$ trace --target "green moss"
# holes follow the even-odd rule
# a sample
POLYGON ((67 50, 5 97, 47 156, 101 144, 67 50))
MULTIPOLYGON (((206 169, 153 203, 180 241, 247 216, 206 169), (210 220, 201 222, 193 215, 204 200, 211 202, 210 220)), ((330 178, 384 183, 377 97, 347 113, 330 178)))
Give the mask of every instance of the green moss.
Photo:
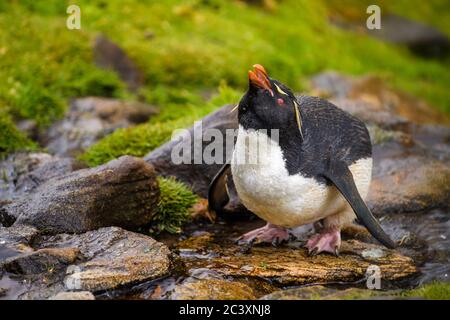
POLYGON ((186 185, 177 181, 173 178, 165 178, 159 177, 158 180, 161 192, 161 198, 158 207, 158 211, 152 221, 152 226, 150 230, 151 233, 159 233, 163 231, 166 231, 170 233, 179 233, 183 224, 190 220, 189 210, 198 199, 186 185))
MULTIPOLYGON (((224 80, 233 87, 243 89, 246 84, 245 72, 255 61, 264 64, 275 78, 281 79, 297 91, 305 88, 307 77, 325 69, 334 69, 353 74, 373 73, 379 75, 390 84, 426 98, 440 106, 444 110, 448 110, 449 98, 443 78, 449 79, 447 64, 417 58, 406 50, 377 40, 364 35, 338 29, 329 24, 328 16, 332 13, 326 1, 283 1, 275 12, 271 13, 252 6, 248 6, 234 2, 219 2, 217 9, 201 5, 199 1, 192 1, 186 6, 165 3, 142 5, 141 10, 150 10, 164 22, 145 21, 130 8, 129 15, 138 20, 143 29, 139 32, 135 27, 129 26, 128 32, 136 32, 137 37, 130 37, 119 30, 119 26, 110 31, 134 56, 146 73, 150 82, 175 87, 185 87, 189 85, 199 87, 211 87, 224 80), (149 30, 154 36, 148 43, 141 40, 149 30), (268 28, 260 28, 261 20, 268 28)), ((349 1, 348 7, 357 7, 365 16, 365 8, 361 8, 356 1, 349 1)), ((116 7, 112 5, 109 9, 110 19, 114 19, 116 7)), ((438 11, 430 10, 434 16, 439 15, 438 11)))
POLYGON ((450 300, 450 283, 440 282, 434 282, 415 289, 403 292, 401 296, 410 297, 421 297, 426 299, 435 300, 450 300))
POLYGON ((9 116, 4 113, 0 110, 0 158, 4 157, 9 153, 18 150, 28 150, 36 148, 35 144, 25 137, 25 135, 18 131, 12 122, 9 116))
POLYGON ((323 295, 318 294, 313 296, 312 299, 327 299, 350 300, 367 299, 388 297, 409 298, 418 298, 434 300, 450 300, 450 283, 440 282, 436 282, 427 284, 417 288, 408 290, 402 290, 386 291, 352 288, 342 291, 335 292, 331 294, 323 295))
POLYGON ((71 97, 91 95, 114 96, 124 96, 124 86, 114 73, 98 69, 93 62, 91 44, 94 34, 81 31, 70 31, 65 26, 65 4, 61 1, 51 1, 45 4, 39 4, 35 1, 27 2, 8 2, 6 10, 0 12, 0 77, 2 81, 0 85, 0 106, 6 107, 9 112, 16 117, 34 119, 39 126, 46 126, 62 116, 67 107, 67 102, 71 97))
MULTIPOLYGON (((427 100, 450 115, 450 67, 450 60, 427 60, 415 56, 406 49, 374 39, 363 34, 337 28, 330 23, 330 17, 342 10, 364 17, 369 0, 326 1, 292 0, 280 1, 273 10, 265 10, 241 1, 211 1, 191 0, 181 3, 175 0, 161 1, 129 0, 125 5, 122 1, 82 0, 75 1, 81 8, 82 30, 68 30, 65 26, 67 16, 65 9, 72 1, 50 0, 45 2, 25 0, 21 1, 0 1, 0 107, 15 118, 35 119, 39 126, 45 126, 62 116, 71 97, 91 95, 138 98, 125 90, 123 82, 112 72, 99 69, 93 62, 92 42, 99 33, 103 33, 121 46, 144 73, 146 84, 138 94, 149 102, 158 104, 163 112, 157 120, 161 122, 177 120, 183 117, 198 119, 208 107, 204 97, 224 81, 235 92, 242 93, 247 85, 246 72, 253 63, 262 63, 274 77, 281 80, 297 92, 308 88, 308 78, 315 73, 330 69, 354 75, 373 74, 382 78, 387 84, 427 100)), ((433 25, 448 34, 450 29, 450 14, 445 0, 405 0, 393 1, 381 0, 382 12, 394 12, 433 25)), ((127 131, 121 131, 115 137, 100 145, 87 161, 92 164, 99 163, 125 151, 141 154, 167 138, 165 131, 149 147, 135 144, 135 135, 127 131), (132 142, 113 141, 124 138, 132 142)), ((141 127, 135 132, 154 131, 141 127)))

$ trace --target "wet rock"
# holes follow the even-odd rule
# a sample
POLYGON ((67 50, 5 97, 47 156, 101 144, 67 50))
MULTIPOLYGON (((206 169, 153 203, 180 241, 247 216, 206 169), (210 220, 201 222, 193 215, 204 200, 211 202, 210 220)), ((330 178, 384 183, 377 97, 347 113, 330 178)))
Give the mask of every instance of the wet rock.
POLYGON ((95 300, 95 297, 91 292, 87 291, 78 291, 76 292, 60 292, 53 296, 48 299, 50 300, 95 300))
POLYGON ((215 259, 211 263, 212 268, 227 275, 238 277, 244 276, 261 277, 269 279, 282 285, 288 285, 314 283, 323 283, 339 281, 344 282, 351 282, 363 279, 368 266, 376 263, 381 269, 385 280, 398 280, 412 275, 417 272, 412 260, 392 252, 381 257, 370 259, 361 255, 366 250, 366 245, 359 244, 354 241, 348 241, 349 246, 343 245, 341 250, 342 254, 341 258, 336 258, 323 255, 315 258, 309 258, 304 250, 277 250, 262 248, 253 249, 252 254, 245 256, 227 256, 215 259))
MULTIPOLYGON (((47 299, 58 294, 68 298, 67 294, 80 299, 70 293, 60 293, 64 291, 86 291, 95 292, 112 289, 165 276, 169 273, 172 267, 172 258, 170 250, 163 244, 147 236, 130 232, 116 227, 110 227, 78 234, 41 235, 32 242, 34 251, 7 259, 2 265, 10 277, 14 276, 15 282, 7 281, 11 287, 26 280, 26 289, 16 296, 20 299, 47 299)), ((0 284, 4 281, 0 278, 0 284)))
POLYGON ((73 156, 80 153, 100 139, 116 129, 147 121, 153 115, 159 112, 157 108, 138 102, 128 102, 115 99, 96 97, 86 97, 72 100, 69 110, 63 119, 54 123, 40 139, 40 143, 46 147, 50 153, 65 156, 73 156))
MULTIPOLYGON (((191 162, 184 164, 174 164, 172 160, 172 149, 176 146, 180 144, 180 140, 174 140, 169 142, 154 150, 144 157, 145 160, 154 166, 157 173, 163 176, 173 176, 190 186, 195 192, 205 198, 207 197, 207 191, 211 180, 220 169, 222 165, 226 160, 231 158, 233 146, 232 145, 227 148, 225 139, 223 143, 223 150, 226 150, 223 155, 222 159, 219 164, 205 164, 204 162, 195 165, 194 158, 195 153, 203 153, 204 148, 210 143, 205 139, 201 139, 202 143, 194 144, 194 127, 188 129, 191 136, 191 142, 190 146, 191 152, 191 162)), ((202 130, 199 129, 199 133, 209 129, 218 129, 221 133, 225 137, 227 129, 237 129, 237 112, 230 113, 234 105, 226 105, 202 119, 202 130)))
POLYGON ((26 253, 34 251, 29 245, 30 242, 37 237, 39 231, 35 228, 30 226, 20 225, 22 226, 13 226, 8 228, 0 227, 0 265, 5 259, 26 253))
POLYGON ((6 272, 0 276, 0 284, 3 283, 8 292, 7 299, 46 299, 51 296, 64 289, 62 282, 65 270, 70 263, 74 263, 79 256, 79 251, 75 248, 45 248, 34 251, 30 251, 11 257, 0 263, 0 268, 6 272))
POLYGON ((141 159, 128 156, 123 156, 104 165, 90 169, 84 169, 62 176, 51 179, 38 187, 35 192, 3 207, 8 214, 17 218, 15 224, 26 224, 31 225, 50 233, 72 232, 79 233, 107 226, 119 226, 131 229, 135 229, 150 222, 157 209, 157 204, 159 200, 159 188, 154 170, 150 165, 141 159))
POLYGON ((5 160, 0 162, 0 201, 7 201, 31 193, 42 183, 54 177, 69 173, 82 167, 81 164, 70 158, 65 158, 44 153, 17 153, 9 155, 5 160))
POLYGON ((128 232, 118 228, 104 228, 80 235, 60 235, 44 240, 44 246, 73 247, 78 248, 88 261, 71 266, 67 269, 64 281, 65 287, 69 290, 86 290, 92 292, 116 288, 116 287, 161 277, 168 274, 171 265, 170 250, 164 245, 147 236, 128 232))
POLYGON ((426 57, 444 57, 450 52, 450 42, 447 36, 438 30, 427 25, 392 14, 384 14, 382 20, 382 28, 380 29, 367 30, 368 34, 389 42, 406 46, 412 51, 417 54, 426 57))
POLYGON ((130 90, 135 91, 144 84, 144 77, 142 73, 128 56, 124 50, 105 36, 101 35, 96 38, 95 41, 93 50, 95 63, 99 66, 108 69, 114 70, 127 85, 130 90))
POLYGON ((392 143, 375 150, 373 177, 368 197, 368 203, 373 212, 379 214, 402 212, 410 212, 425 211, 437 208, 445 208, 449 206, 450 192, 450 167, 447 161, 443 161, 426 152, 420 153, 413 150, 401 151, 402 149, 398 144, 392 143))
POLYGON ((31 242, 39 233, 37 229, 31 226, 23 225, 19 225, 15 226, 7 227, 0 227, 0 244, 27 244, 31 242))
POLYGON ((185 283, 177 286, 171 295, 171 299, 176 300, 251 300, 255 299, 252 288, 245 284, 240 282, 231 281, 216 279, 206 279, 208 280, 203 280, 185 283))
POLYGON ((11 273, 18 275, 36 275, 42 273, 52 273, 60 271, 76 261, 79 254, 78 248, 45 248, 10 258, 3 262, 2 265, 3 269, 11 273))
POLYGON ((397 252, 377 245, 364 243, 354 240, 343 241, 339 257, 328 255, 320 255, 313 257, 308 256, 306 249, 294 243, 276 248, 272 247, 254 247, 248 252, 231 242, 223 243, 218 243, 213 240, 205 244, 207 238, 203 234, 200 241, 185 242, 178 244, 180 254, 188 269, 207 268, 226 277, 265 279, 273 284, 284 286, 291 285, 303 285, 313 283, 354 282, 365 278, 367 269, 371 264, 379 267, 383 276, 383 281, 398 281, 416 275, 418 271, 412 259, 397 252), (203 258, 208 255, 208 259, 203 258), (195 252, 200 255, 192 254, 195 252))

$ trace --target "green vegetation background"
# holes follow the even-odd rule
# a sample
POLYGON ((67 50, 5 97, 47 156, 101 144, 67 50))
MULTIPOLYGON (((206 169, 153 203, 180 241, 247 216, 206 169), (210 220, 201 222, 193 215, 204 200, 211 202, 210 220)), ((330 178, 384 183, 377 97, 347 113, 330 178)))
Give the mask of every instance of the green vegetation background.
MULTIPOLYGON (((406 91, 429 102, 446 113, 450 113, 450 64, 448 59, 439 61, 422 59, 411 54, 408 50, 373 39, 365 35, 339 29, 330 24, 330 18, 337 14, 349 17, 366 17, 365 9, 371 1, 344 0, 318 1, 297 0, 265 1, 276 5, 263 7, 245 4, 244 2, 219 0, 163 1, 138 0, 120 1, 90 0, 64 1, 5 0, 0 3, 0 155, 19 149, 37 148, 35 144, 16 129, 14 122, 19 119, 31 119, 36 121, 40 128, 44 128, 63 115, 69 99, 78 96, 94 95, 143 100, 161 107, 163 113, 148 124, 129 129, 120 130, 101 141, 80 158, 92 165, 96 165, 123 154, 143 155, 168 139, 173 128, 188 125, 220 105, 226 103, 235 103, 245 88, 247 69, 256 62, 265 65, 274 77, 281 80, 297 91, 308 90, 308 77, 321 71, 332 69, 355 75, 371 73, 382 77, 389 85, 406 91), (146 85, 136 94, 127 93, 124 83, 112 72, 99 69, 93 64, 92 41, 98 33, 103 33, 123 47, 145 75, 146 85), (65 27, 67 6, 74 3, 81 7, 82 30, 69 30, 65 27)), ((382 12, 392 12, 430 24, 449 34, 450 16, 448 0, 376 1, 382 8, 382 12)))

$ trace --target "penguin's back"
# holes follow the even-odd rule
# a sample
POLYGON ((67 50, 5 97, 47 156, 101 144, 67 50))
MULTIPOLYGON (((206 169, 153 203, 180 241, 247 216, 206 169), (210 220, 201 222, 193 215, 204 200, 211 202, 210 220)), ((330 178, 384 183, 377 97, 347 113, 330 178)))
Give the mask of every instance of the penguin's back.
POLYGON ((369 134, 365 125, 362 121, 339 108, 333 104, 321 98, 308 96, 297 97, 301 111, 303 140, 297 139, 292 139, 292 132, 295 128, 288 127, 280 131, 280 143, 286 162, 286 166, 290 174, 296 174, 300 172, 304 175, 310 177, 314 177, 320 181, 325 182, 320 176, 325 170, 330 160, 342 160, 349 166, 361 159, 371 159, 372 155, 372 148, 369 134))

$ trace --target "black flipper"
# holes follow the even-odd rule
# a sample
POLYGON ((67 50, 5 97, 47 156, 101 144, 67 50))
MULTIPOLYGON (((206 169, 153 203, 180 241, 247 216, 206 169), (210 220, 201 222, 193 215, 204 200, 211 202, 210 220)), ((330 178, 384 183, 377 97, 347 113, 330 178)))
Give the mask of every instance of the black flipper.
POLYGON ((329 164, 328 171, 324 173, 324 176, 330 180, 337 188, 349 203, 358 218, 373 236, 376 239, 385 246, 392 249, 396 247, 395 243, 390 238, 384 231, 376 219, 372 214, 361 197, 354 182, 352 173, 344 162, 338 161, 331 161, 329 164))
POLYGON ((220 212, 223 208, 229 201, 229 196, 227 186, 227 180, 231 173, 231 167, 229 163, 226 163, 219 171, 213 179, 209 187, 208 194, 208 205, 209 209, 216 212, 220 212))

